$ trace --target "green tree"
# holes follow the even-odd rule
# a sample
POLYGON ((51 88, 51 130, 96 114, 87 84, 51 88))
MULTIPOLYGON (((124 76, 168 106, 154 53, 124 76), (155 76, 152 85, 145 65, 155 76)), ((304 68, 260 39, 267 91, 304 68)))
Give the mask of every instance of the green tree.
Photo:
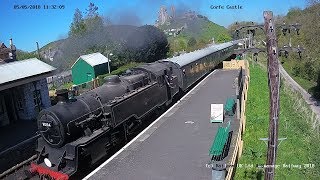
POLYGON ((72 21, 69 32, 69 36, 73 36, 82 35, 86 32, 86 29, 82 14, 82 12, 77 8, 75 11, 73 19, 73 23, 72 21))
POLYGON ((231 40, 231 37, 226 34, 222 33, 218 35, 217 42, 226 42, 231 40))
POLYGON ((304 65, 305 76, 305 80, 306 79, 310 81, 312 81, 310 80, 314 81, 316 80, 315 76, 316 78, 316 72, 317 72, 315 63, 316 62, 312 61, 308 60, 310 61, 306 61, 304 65))
POLYGON ((102 17, 99 16, 98 12, 98 8, 94 3, 90 3, 87 9, 86 8, 86 13, 85 22, 87 33, 91 33, 93 32, 100 33, 100 31, 102 31, 104 26, 102 17))
POLYGON ((103 30, 103 26, 104 27, 102 18, 99 16, 95 16, 93 17, 92 17, 85 19, 85 24, 87 33, 93 33, 91 32, 99 33, 103 30))
POLYGON ((302 70, 301 72, 302 69, 300 65, 296 63, 293 67, 292 70, 292 74, 297 77, 300 76, 301 78, 301 76, 302 72, 301 74, 302 70))
POLYGON ((197 42, 195 38, 193 37, 191 37, 188 41, 188 47, 194 47, 192 46, 196 45, 197 42))
POLYGON ((87 17, 85 18, 92 18, 98 16, 98 12, 96 11, 98 11, 98 7, 94 5, 95 4, 90 2, 89 7, 88 5, 88 9, 86 9, 86 11, 87 17))
POLYGON ((36 53, 32 53, 21 51, 18 50, 16 53, 17 56, 16 57, 17 60, 23 60, 33 58, 38 58, 37 54, 36 53))

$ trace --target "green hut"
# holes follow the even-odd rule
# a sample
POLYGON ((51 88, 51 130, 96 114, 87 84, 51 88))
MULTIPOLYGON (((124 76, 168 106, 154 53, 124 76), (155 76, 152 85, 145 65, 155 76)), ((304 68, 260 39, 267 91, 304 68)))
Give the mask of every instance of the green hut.
POLYGON ((71 68, 72 70, 72 74, 73 84, 78 85, 91 81, 100 75, 105 74, 108 72, 108 63, 111 61, 100 53, 91 53, 93 54, 84 55, 80 56, 72 66, 71 68))

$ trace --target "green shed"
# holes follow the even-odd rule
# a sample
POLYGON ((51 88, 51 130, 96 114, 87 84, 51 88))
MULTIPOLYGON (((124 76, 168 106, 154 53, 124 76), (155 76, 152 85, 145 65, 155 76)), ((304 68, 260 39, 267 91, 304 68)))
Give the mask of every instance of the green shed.
POLYGON ((80 56, 72 66, 71 68, 72 70, 72 74, 73 84, 78 85, 91 81, 100 75, 105 74, 108 72, 108 59, 100 53, 95 53, 91 54, 85 55, 80 56))

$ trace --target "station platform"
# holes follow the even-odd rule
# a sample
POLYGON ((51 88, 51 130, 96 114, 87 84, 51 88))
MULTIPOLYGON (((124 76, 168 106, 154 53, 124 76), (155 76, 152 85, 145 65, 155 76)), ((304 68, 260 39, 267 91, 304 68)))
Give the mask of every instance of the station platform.
MULTIPOLYGON (((226 70, 218 69, 211 73, 192 89, 180 100, 175 104, 130 142, 96 169, 84 178, 85 179, 139 180, 144 179, 160 180, 167 179, 172 180, 179 179, 190 180, 211 179, 211 172, 209 151, 220 123, 210 123, 210 104, 225 104, 226 100, 231 97, 236 99, 236 79, 239 75, 240 70, 226 70)), ((235 121, 232 126, 240 126, 235 121)))

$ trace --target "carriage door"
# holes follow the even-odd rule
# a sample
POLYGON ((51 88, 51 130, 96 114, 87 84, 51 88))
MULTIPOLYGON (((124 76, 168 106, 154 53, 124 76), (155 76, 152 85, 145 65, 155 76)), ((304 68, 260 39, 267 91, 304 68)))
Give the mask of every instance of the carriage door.
POLYGON ((172 97, 171 92, 170 82, 171 76, 170 78, 171 74, 172 73, 168 74, 167 70, 164 70, 164 82, 166 86, 168 100, 171 100, 172 97))

